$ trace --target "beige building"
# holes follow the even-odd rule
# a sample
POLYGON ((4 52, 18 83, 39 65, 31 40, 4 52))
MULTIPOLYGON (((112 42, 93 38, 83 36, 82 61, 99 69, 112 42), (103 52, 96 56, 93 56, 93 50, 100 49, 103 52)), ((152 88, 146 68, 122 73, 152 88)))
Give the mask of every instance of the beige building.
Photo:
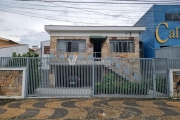
POLYGON ((134 27, 126 26, 128 27, 112 26, 67 26, 49 25, 45 25, 45 30, 49 33, 50 37, 50 53, 56 57, 63 57, 67 58, 68 57, 72 54, 77 54, 86 57, 90 56, 102 58, 110 57, 129 58, 139 58, 139 34, 145 30, 145 27, 134 27))
POLYGON ((50 52, 49 57, 55 59, 49 59, 47 63, 49 67, 49 75, 50 85, 54 87, 57 86, 62 86, 68 77, 74 75, 80 77, 85 82, 89 81, 89 86, 93 79, 89 76, 93 76, 91 70, 93 69, 92 67, 93 59, 90 58, 96 58, 94 63, 95 67, 94 80, 97 81, 102 79, 106 74, 111 72, 119 77, 119 79, 125 76, 125 79, 131 81, 136 80, 140 80, 139 76, 140 74, 140 65, 139 61, 114 59, 112 60, 111 58, 140 58, 139 51, 139 36, 145 29, 145 27, 137 27, 125 26, 127 27, 119 26, 68 26, 50 25, 46 25, 45 30, 49 33, 50 37, 50 52), (83 58, 84 63, 80 63, 81 59, 76 59, 75 63, 72 67, 68 59, 58 59, 61 58, 69 58, 73 61, 74 55, 77 55, 77 58, 83 58), (103 63, 102 60, 108 60, 110 64, 103 63), (76 64, 82 64, 80 67, 76 64))

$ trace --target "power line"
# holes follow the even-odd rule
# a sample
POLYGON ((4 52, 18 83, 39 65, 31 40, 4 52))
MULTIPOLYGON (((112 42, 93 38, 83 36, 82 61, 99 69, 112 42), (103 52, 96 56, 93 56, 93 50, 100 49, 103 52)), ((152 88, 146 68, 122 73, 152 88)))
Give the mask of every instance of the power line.
MULTIPOLYGON (((13 12, 0 9, 0 11, 11 13, 22 15, 33 17, 46 19, 49 20, 53 20, 58 21, 67 22, 74 23, 72 22, 67 20, 63 20, 50 18, 42 17, 38 15, 39 16, 29 15, 21 13, 13 12)), ((155 28, 149 28, 147 29, 151 29, 155 30, 155 28)), ((94 23, 85 23, 88 24, 96 24, 94 23)), ((82 22, 75 22, 78 23, 84 23, 82 22)), ((158 28, 161 29, 163 28, 158 28)), ((141 27, 142 27, 142 26, 141 25, 141 27)))
MULTIPOLYGON (((82 8, 82 7, 78 8, 79 10, 82 10, 82 9, 89 9, 89 10, 93 10, 94 13, 96 10, 101 10, 102 11, 102 10, 106 10, 107 11, 108 10, 108 11, 121 12, 121 11, 127 11, 127 10, 122 10, 122 9, 121 10, 112 10, 112 9, 110 9, 110 7, 108 7, 108 9, 97 9, 97 8, 93 9, 92 8, 82 8)), ((54 8, 55 7, 55 8, 59 8, 59 6, 57 4, 53 4, 53 6, 48 5, 48 7, 53 7, 54 8), (55 6, 54 5, 55 5, 55 6)), ((118 6, 118 8, 127 8, 127 6, 118 6)), ((47 6, 44 5, 38 5, 38 6, 47 7, 47 6)), ((143 6, 141 8, 149 8, 149 7, 143 7, 143 6)), ((70 6, 63 6, 63 7, 66 7, 66 8, 70 6)), ((135 9, 133 10, 134 13, 135 9)), ((49 3, 49 4, 52 4, 52 3, 49 3)), ((51 11, 54 11, 54 10, 51 10, 51 11)), ((73 8, 71 7, 71 8, 73 8)), ((2 3, 2 2, 1 2, 2 3)), ((47 3, 48 3, 48 2, 47 3)), ((29 3, 28 3, 29 4, 29 3)), ((101 6, 102 7, 102 6, 101 6)), ((103 6, 104 7, 104 6, 103 6)), ((77 7, 76 7, 77 8, 77 7)), ((114 8, 114 7, 113 7, 114 8)), ((141 11, 140 12, 141 12, 141 11)))
MULTIPOLYGON (((65 22, 73 23, 72 21, 61 19, 57 19, 49 17, 45 17, 38 15, 39 16, 32 15, 28 15, 24 13, 21 11, 20 12, 22 13, 15 12, 4 10, 0 8, 0 11, 11 13, 22 15, 32 17, 40 18, 50 20, 60 21, 65 22)), ((83 22, 79 22, 75 21, 74 23, 81 23, 90 24, 95 24, 93 23, 88 23, 90 22, 87 23, 83 22)), ((31 14, 32 14, 32 13, 31 12, 31 14)))
MULTIPOLYGON (((122 17, 125 18, 135 19, 136 17, 122 17)), ((145 18, 147 19, 143 19, 146 20, 151 20, 149 19, 145 18)), ((140 18, 142 16, 138 17, 136 18, 140 18)), ((20 12, 22 11, 17 11, 20 12)), ((32 12, 31 14, 33 14, 32 12)), ((78 16, 77 18, 79 18, 78 16)), ((79 23, 81 23, 80 21, 79 23)), ((153 11, 152 10, 152 12, 153 12, 153 11)), ((69 15, 69 17, 70 17, 70 16, 69 15)))
MULTIPOLYGON (((93 19, 97 19, 97 18, 83 17, 71 16, 67 16, 70 17, 83 18, 93 19)), ((17 8, 31 9, 32 9, 32 8, 18 7, 17 8)), ((125 17, 122 18, 131 18, 132 20, 132 17, 125 16, 125 17)), ((10 7, 9 8, 13 6, 6 6, 6 8, 10 7)), ((25 12, 23 11, 19 11, 15 10, 15 11, 20 12, 25 12)), ((39 9, 35 9, 33 8, 33 10, 39 10, 39 9)), ((41 10, 43 9, 40 9, 40 11, 41 10)), ((34 13, 29 13, 32 14, 34 13)), ((108 19, 111 20, 113 19, 108 19)), ((1 3, 0 5, 2 5, 1 3)), ((43 16, 45 16, 44 14, 43 16)), ((48 17, 50 17, 49 15, 48 17)), ((138 16, 137 18, 139 18, 138 16)), ((37 16, 37 13, 36 14, 37 16)), ((52 16, 51 17, 52 19, 52 16)), ((134 16, 134 18, 135 18, 135 17, 134 16)))
MULTIPOLYGON (((121 1, 121 3, 119 1, 117 2, 117 0, 116 1, 116 2, 91 2, 77 1, 69 1, 65 0, 67 1, 57 0, 35 0, 36 1, 49 2, 57 2, 70 3, 74 3, 89 4, 98 4, 96 3, 100 4, 147 4, 162 3, 167 3, 165 4, 169 3, 173 3, 172 2, 176 3, 180 3, 179 0, 176 1, 176 0, 168 2, 170 1, 168 0, 158 1, 144 0, 145 1, 141 0, 131 0, 121 1), (135 3, 132 3, 133 2, 135 3)), ((21 1, 34 1, 34 0, 18 0, 21 1)))
MULTIPOLYGON (((36 10, 45 10, 43 9, 38 9, 30 8, 20 7, 16 7, 19 8, 31 9, 36 10)), ((83 18, 93 19, 93 18, 85 17, 81 17, 73 16, 67 16, 70 17, 83 18)), ((130 17, 126 16, 122 18, 130 18, 131 19, 136 18, 140 18, 140 16, 138 17, 134 17, 128 16, 130 17)), ((19 11, 17 12, 21 12, 23 11, 19 11)), ((31 13, 29 14, 33 14, 35 13, 31 13)), ((11 5, 10 7, 12 7, 11 5)), ((153 12, 152 10, 151 12, 153 12)), ((43 16, 45 16, 44 14, 43 16)), ((49 15, 48 17, 50 17, 49 15)), ((94 20, 95 19, 96 19, 95 17, 94 20)), ((110 18, 109 20, 111 20, 110 18)), ((6 7, 7 9, 7 6, 6 7)), ((46 8, 46 10, 47 10, 47 9, 46 8)), ((37 16, 37 13, 36 14, 37 16)), ((52 16, 51 17, 52 19, 52 16)), ((147 19, 146 18, 146 20, 147 20, 147 19)))
MULTIPOLYGON (((83 11, 91 12, 96 14, 100 14, 109 16, 116 17, 118 15, 113 15, 100 12, 93 11, 85 9, 74 7, 70 7, 62 5, 58 5, 57 7, 61 7, 70 8, 77 9, 83 11)), ((54 3, 49 3, 52 4, 54 3)))
MULTIPOLYGON (((116 12, 119 12, 120 11, 121 12, 121 11, 127 11, 127 10, 112 10, 112 9, 111 10, 109 6, 107 7, 107 9, 97 9, 96 7, 95 9, 91 9, 91 8, 82 8, 82 7, 78 8, 73 6, 73 7, 69 7, 69 6, 61 6, 61 7, 65 7, 66 8, 69 7, 69 8, 78 9, 78 10, 82 10, 82 9, 85 10, 85 9, 88 9, 88 12, 95 12, 96 10, 101 10, 102 11, 102 10, 108 10, 108 11, 116 11, 116 12), (93 10, 93 11, 90 11, 90 10, 93 10)), ((56 5, 56 6, 50 6, 49 4, 48 7, 60 7, 60 6, 57 5, 57 4, 53 4, 53 5, 56 5)), ((127 8, 127 6, 118 6, 118 8, 127 8)), ((142 5, 141 8, 149 8, 149 7, 143 7, 142 5)), ((44 6, 44 5, 38 5, 38 6, 44 6)), ((48 2, 45 2, 45 3, 48 3, 48 2)), ((134 12, 135 9, 133 11, 134 12)), ((102 14, 101 12, 100 14, 102 14)), ((1 2, 2 3, 2 2, 1 2)), ((49 3, 50 4, 50 3, 49 3)), ((52 4, 52 3, 51 4, 52 4)), ((89 5, 88 5, 89 6, 89 5)), ((46 6, 47 7, 47 6, 46 6)), ((102 6, 101 6, 102 7, 102 6)), ((103 6, 104 7, 104 6, 103 6)), ((114 8, 114 7, 113 7, 114 8)), ((139 8, 139 7, 138 7, 139 8)), ((112 13, 112 12, 111 12, 112 13)))
MULTIPOLYGON (((42 9, 30 8, 23 7, 17 6, 8 6, 10 5, 6 6, 6 8, 17 7, 15 8, 19 8, 22 9, 20 8, 27 9, 37 10, 41 10, 52 11, 52 10, 42 9)), ((97 18, 85 17, 81 17, 83 16, 77 18, 84 18, 87 19, 85 18, 92 19, 100 19, 102 18, 97 18)), ((78 17, 76 16, 71 16, 73 15, 69 16, 68 14, 68 17, 78 17)), ((57 12, 57 10, 53 10, 54 12, 57 12)), ((23 11, 19 11, 17 12, 21 12, 23 11)), ((0 4, 0 5, 4 5, 2 4, 0 4)), ((17 11, 16 9, 15 11, 17 11)), ((43 16, 45 16, 44 14, 43 16)), ((109 20, 111 20, 110 18, 109 20)), ((37 16, 37 13, 36 14, 37 16)), ((52 15, 52 17, 53 17, 53 16, 52 15)))

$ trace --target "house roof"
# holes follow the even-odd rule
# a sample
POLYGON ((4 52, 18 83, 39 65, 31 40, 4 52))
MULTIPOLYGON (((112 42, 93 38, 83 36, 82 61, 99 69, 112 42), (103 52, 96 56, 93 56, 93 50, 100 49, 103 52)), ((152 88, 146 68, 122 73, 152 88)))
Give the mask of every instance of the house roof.
POLYGON ((0 49, 3 48, 13 47, 26 45, 28 44, 0 44, 0 49))
POLYGON ((132 31, 143 32, 145 29, 145 27, 128 26, 69 26, 53 25, 45 25, 45 29, 50 35, 52 31, 53 32, 70 32, 68 31, 75 32, 89 32, 93 31, 94 32, 98 31, 107 32, 114 32, 112 31, 119 32, 124 32, 128 31, 129 33, 129 31, 134 32, 132 31))
POLYGON ((18 44, 18 43, 12 40, 0 37, 0 40, 4 41, 8 41, 7 42, 9 41, 11 44, 18 44))

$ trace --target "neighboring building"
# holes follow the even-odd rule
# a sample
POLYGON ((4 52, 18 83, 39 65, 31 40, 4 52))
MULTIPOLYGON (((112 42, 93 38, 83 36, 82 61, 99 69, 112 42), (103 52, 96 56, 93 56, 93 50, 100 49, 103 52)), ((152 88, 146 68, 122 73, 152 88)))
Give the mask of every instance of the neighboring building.
POLYGON ((169 47, 173 46, 180 45, 180 5, 154 5, 140 18, 134 26, 145 26, 147 30, 140 34, 140 39, 142 43, 143 50, 143 54, 142 57, 149 58, 154 58, 155 56, 155 49, 157 49, 165 47, 169 47))
POLYGON ((29 48, 29 52, 32 52, 33 54, 34 50, 30 48, 29 48))
POLYGON ((12 57, 12 53, 15 52, 18 54, 23 54, 29 52, 29 45, 25 44, 13 44, 15 45, 11 45, 7 46, 9 45, 3 46, 0 45, 0 54, 1 52, 0 57, 12 57))
POLYGON ((35 50, 32 51, 40 56, 38 57, 41 57, 41 48, 39 48, 35 50))
POLYGON ((2 38, 0 36, 0 45, 5 45, 14 44, 18 44, 18 43, 8 39, 2 38))
POLYGON ((50 53, 56 57, 62 57, 66 58, 73 54, 79 54, 84 55, 85 58, 91 55, 92 56, 102 58, 110 57, 129 58, 139 58, 139 34, 145 30, 145 27, 125 27, 115 26, 117 27, 107 26, 103 27, 103 26, 69 26, 47 25, 46 24, 45 29, 50 35, 50 53))
POLYGON ((38 45, 33 45, 32 48, 34 51, 38 50, 38 48, 39 50, 38 45))
POLYGON ((43 58, 42 59, 42 69, 45 70, 49 69, 49 65, 46 65, 47 61, 48 56, 49 58, 50 48, 50 40, 46 40, 48 41, 42 41, 40 42, 41 48, 39 49, 38 50, 36 53, 39 53, 39 57, 43 58))
POLYGON ((0 38, 0 54, 1 52, 0 57, 12 57, 12 53, 15 52, 18 54, 22 54, 28 52, 29 50, 29 45, 25 44, 18 44, 18 43, 8 39, 2 38, 0 38))
POLYGON ((1 57, 12 57, 12 51, 15 50, 13 51, 19 54, 22 54, 28 52, 34 52, 34 50, 29 48, 27 51, 27 47, 29 47, 29 45, 25 44, 20 44, 12 40, 7 39, 5 38, 1 38, 0 36, 0 48, 1 50, 0 51, 5 51, 3 52, 1 52, 0 58, 1 57))

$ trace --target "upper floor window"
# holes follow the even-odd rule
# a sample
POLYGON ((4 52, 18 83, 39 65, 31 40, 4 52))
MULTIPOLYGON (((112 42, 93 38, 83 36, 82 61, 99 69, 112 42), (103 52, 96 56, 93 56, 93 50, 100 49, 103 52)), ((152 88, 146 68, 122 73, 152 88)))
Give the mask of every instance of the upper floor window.
POLYGON ((44 54, 48 54, 50 51, 50 46, 44 46, 44 54))
POLYGON ((85 52, 86 50, 86 41, 84 40, 57 40, 57 51, 62 52, 85 52))
POLYGON ((110 45, 111 49, 111 52, 134 52, 134 40, 111 40, 110 43, 111 47, 110 45))
POLYGON ((180 13, 166 13, 165 16, 165 21, 180 21, 180 13))

